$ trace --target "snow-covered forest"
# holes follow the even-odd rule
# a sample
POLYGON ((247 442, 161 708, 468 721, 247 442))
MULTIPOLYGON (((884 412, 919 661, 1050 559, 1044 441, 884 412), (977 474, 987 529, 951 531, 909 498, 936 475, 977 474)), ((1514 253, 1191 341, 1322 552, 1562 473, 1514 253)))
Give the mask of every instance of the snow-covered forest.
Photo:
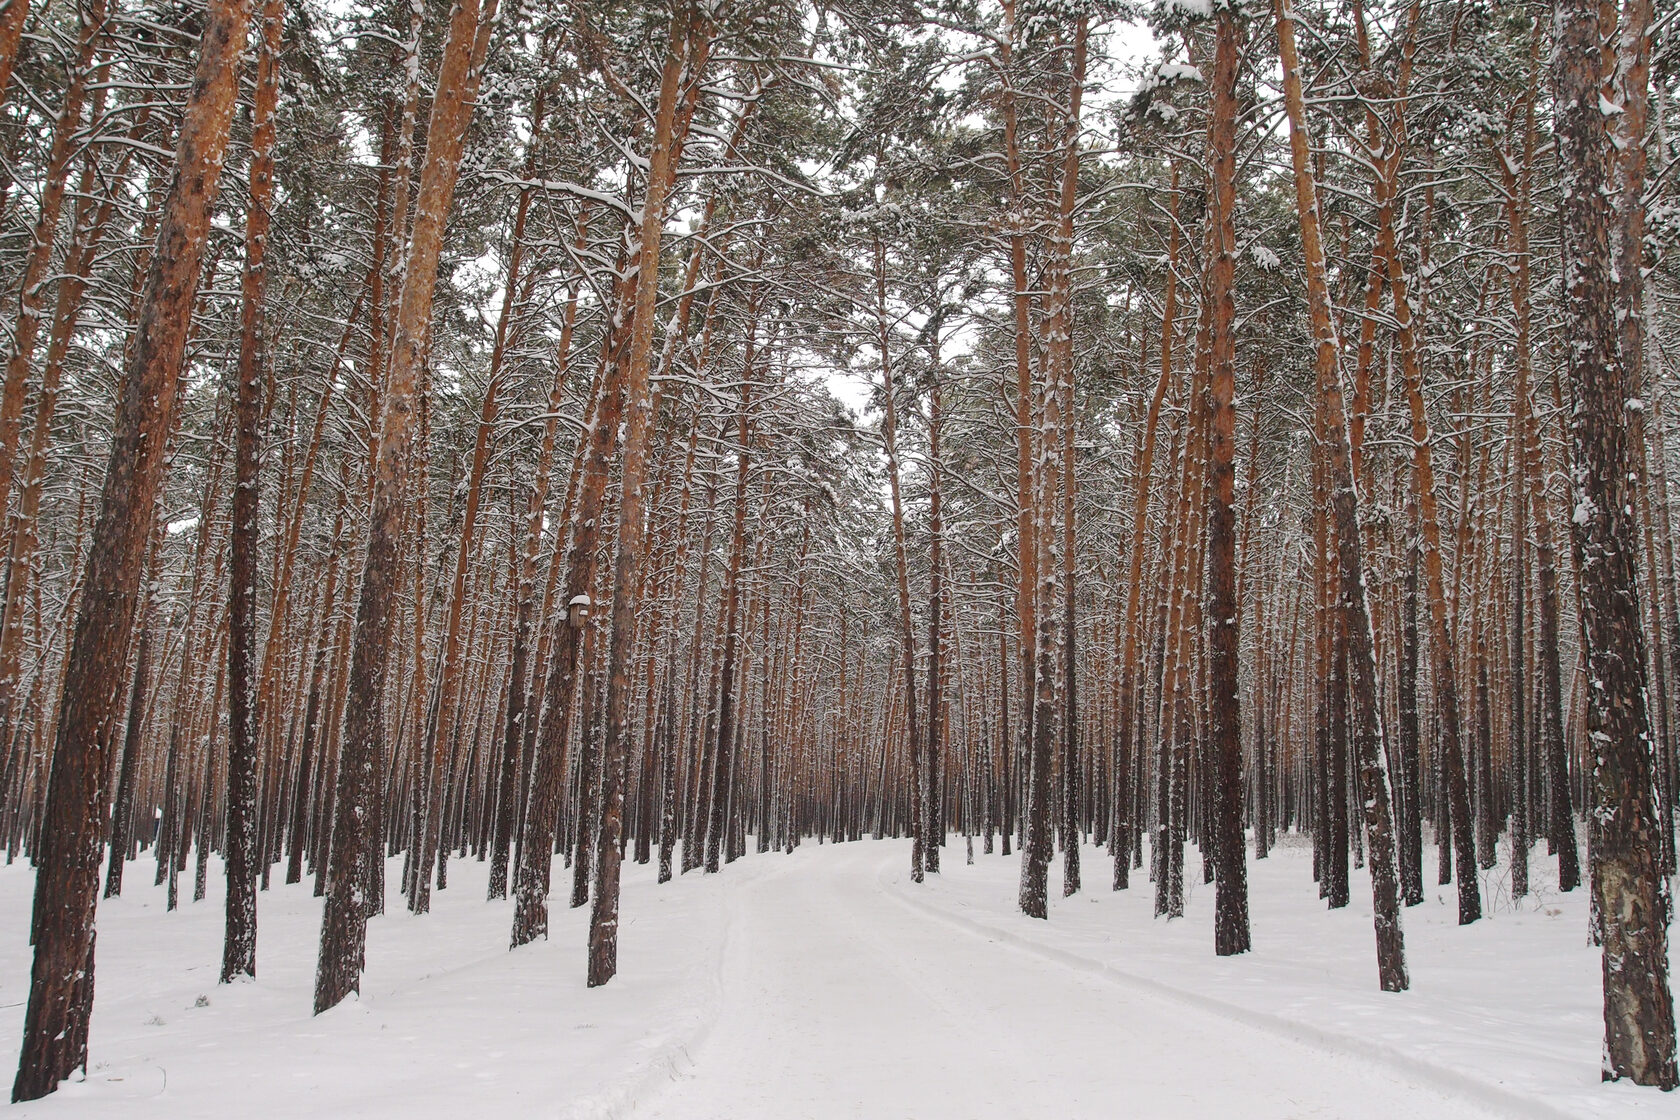
POLYGON ((16 1115, 789 1116, 1680 1116, 1669 948, 1680 775, 1680 584, 1667 432, 1680 365, 1680 8, 1650 0, 408 0, 0 0, 0 1047, 17 1047, 16 1115))

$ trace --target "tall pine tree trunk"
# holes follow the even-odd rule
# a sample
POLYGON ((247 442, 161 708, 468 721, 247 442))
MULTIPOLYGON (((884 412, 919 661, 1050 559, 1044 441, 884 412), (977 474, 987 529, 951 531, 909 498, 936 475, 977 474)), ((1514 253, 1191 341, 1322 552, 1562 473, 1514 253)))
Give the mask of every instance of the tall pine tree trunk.
MULTIPOLYGON (((53 139, 43 169, 41 198, 20 280, 19 303, 0 393, 0 497, 10 494, 17 461, 28 375, 50 287, 47 283, 69 180, 70 161, 79 151, 83 121, 83 111, 96 67, 95 55, 106 29, 106 0, 88 0, 81 14, 76 54, 69 64, 68 84, 53 129, 53 139)), ((0 11, 0 51, 3 51, 10 9, 20 7, 19 0, 11 0, 7 10, 0 11)), ((10 61, 0 54, 0 67, 10 61)))
POLYGON ((39 1099, 86 1062, 87 1028, 93 999, 95 899, 108 800, 109 762, 125 690, 128 640, 134 622, 153 507, 165 472, 165 453, 219 175, 237 93, 237 77, 250 15, 249 0, 211 0, 195 75, 184 113, 173 171, 142 293, 134 338, 129 349, 100 505, 84 572, 82 595, 65 671, 39 856, 33 929, 35 953, 14 1101, 39 1099))
POLYGON ((1633 459, 1627 412, 1632 380, 1620 353, 1611 249, 1610 144, 1600 90, 1600 14, 1596 0, 1558 0, 1554 64, 1558 98, 1557 134, 1564 190, 1560 209, 1565 260, 1565 347, 1573 404, 1574 499, 1573 538, 1582 565, 1580 594, 1589 679, 1587 717, 1595 796, 1592 883, 1602 938, 1605 1037, 1602 1076, 1670 1089, 1677 1086, 1674 1008, 1668 980, 1666 905, 1657 861, 1660 849, 1654 800, 1650 726, 1646 709, 1644 638, 1637 584, 1633 459))
POLYGON ((1060 648, 1064 683, 1061 734, 1062 805, 1059 816, 1064 868, 1063 895, 1068 897, 1080 889, 1080 811, 1082 792, 1079 762, 1079 722, 1076 577, 1077 429, 1074 380, 1072 254, 1079 167, 1081 109, 1088 54, 1088 19, 1082 15, 1076 22, 1070 67, 1068 98, 1062 128, 1062 164, 1059 184, 1056 229, 1052 242, 1047 343, 1051 369, 1049 391, 1057 393, 1062 424, 1060 453, 1062 493, 1056 498, 1060 502, 1062 565, 1062 630, 1060 648))
POLYGON ((414 438, 417 391, 429 331, 434 286, 466 132, 474 106, 497 0, 459 0, 453 5, 441 63, 400 301, 387 383, 382 393, 368 540, 351 655, 348 708, 339 764, 314 1007, 317 1013, 333 1007, 358 988, 364 961, 371 863, 381 858, 376 820, 383 794, 384 738, 379 715, 396 629, 399 536, 409 489, 410 445, 414 438))
POLYGON ((651 397, 649 368, 655 323, 658 268, 668 188, 675 165, 673 131, 679 93, 684 77, 698 82, 698 73, 684 75, 684 61, 692 45, 694 14, 689 4, 680 2, 672 20, 661 79, 643 210, 643 225, 637 273, 646 280, 638 285, 624 392, 627 410, 620 481, 618 536, 612 590, 612 628, 608 651, 607 709, 603 767, 602 817, 598 837, 594 899, 590 922, 587 984, 592 987, 607 983, 617 972, 621 846, 630 729, 631 673, 638 607, 638 586, 646 543, 643 491, 650 450, 651 397))
POLYGON ((1360 555, 1357 486, 1352 472, 1338 363, 1338 346, 1331 316, 1316 188, 1309 162, 1310 143, 1292 18, 1287 13, 1286 0, 1274 0, 1298 211, 1308 285, 1309 307, 1316 346, 1315 374, 1329 429, 1319 434, 1327 446, 1341 613, 1347 630, 1355 766, 1360 780, 1372 884, 1379 982, 1385 992, 1409 988, 1399 901, 1398 874, 1384 744, 1375 679, 1376 665, 1360 555))
POLYGON ((710 749, 709 793, 704 801, 705 827, 704 867, 707 873, 718 873, 723 862, 733 785, 738 700, 737 667, 741 637, 741 592, 747 540, 746 524, 751 460, 754 369, 761 287, 755 283, 749 293, 738 418, 736 475, 730 555, 724 583, 723 647, 719 672, 718 705, 715 739, 710 749))
POLYGON ((1217 15, 1209 141, 1213 202, 1209 213, 1212 255, 1208 262, 1211 309, 1207 562, 1209 621, 1208 637, 1211 702, 1208 714, 1212 770, 1214 861, 1216 865, 1215 952, 1224 957, 1250 949, 1243 787, 1236 578, 1235 487, 1235 315, 1233 295, 1235 256, 1236 83, 1242 34, 1236 14, 1226 5, 1217 15))
POLYGON ((921 882, 924 877, 926 832, 919 821, 923 795, 920 759, 923 751, 916 684, 914 627, 910 604, 907 549, 898 450, 897 385, 895 380, 887 304, 886 258, 884 246, 878 234, 874 242, 875 313, 883 381, 884 417, 882 431, 887 463, 892 515, 900 649, 910 756, 912 761, 912 881, 921 882))
POLYGON ((224 847, 226 886, 224 944, 220 981, 226 983, 241 975, 256 975, 257 733, 254 690, 259 484, 259 429, 261 421, 263 304, 266 287, 266 253, 271 217, 269 209, 273 195, 277 55, 280 48, 284 10, 281 0, 265 0, 260 14, 246 232, 239 351, 235 375, 235 470, 230 551, 229 676, 229 746, 227 828, 224 847))

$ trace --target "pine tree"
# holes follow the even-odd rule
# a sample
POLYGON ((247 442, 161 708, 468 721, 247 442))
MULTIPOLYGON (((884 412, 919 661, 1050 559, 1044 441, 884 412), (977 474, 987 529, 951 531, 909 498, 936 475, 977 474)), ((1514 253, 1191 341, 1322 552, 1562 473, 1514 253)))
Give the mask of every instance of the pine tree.
POLYGON ((14 1101, 39 1099, 87 1062, 87 1029, 93 1001, 96 892, 108 801, 109 771, 127 666, 128 636, 136 613, 152 511, 165 467, 164 458, 200 275, 200 266, 233 111, 250 5, 242 0, 213 0, 203 34, 195 79, 183 119, 172 181, 166 195, 128 359, 115 431, 83 579, 84 591, 69 654, 46 809, 32 932, 35 955, 14 1101))

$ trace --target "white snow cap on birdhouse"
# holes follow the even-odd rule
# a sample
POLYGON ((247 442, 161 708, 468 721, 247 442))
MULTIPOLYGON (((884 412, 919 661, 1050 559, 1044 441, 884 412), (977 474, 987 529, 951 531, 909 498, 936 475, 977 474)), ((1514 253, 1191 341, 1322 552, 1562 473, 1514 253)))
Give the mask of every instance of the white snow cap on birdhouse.
POLYGON ((591 600, 588 594, 579 594, 570 599, 568 603, 566 616, 568 625, 574 628, 582 628, 590 616, 591 600))

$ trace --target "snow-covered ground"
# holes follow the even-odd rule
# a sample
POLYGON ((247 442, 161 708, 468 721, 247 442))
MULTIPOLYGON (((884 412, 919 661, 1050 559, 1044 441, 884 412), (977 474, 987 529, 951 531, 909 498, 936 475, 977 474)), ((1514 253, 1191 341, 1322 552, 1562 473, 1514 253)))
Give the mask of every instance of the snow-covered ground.
MULTIPOLYGON (((221 891, 169 915, 145 861, 131 869, 124 899, 102 904, 90 1075, 29 1106, 0 1106, 5 1117, 454 1117, 837 1118, 942 1117, 1680 1117, 1680 1095, 1599 1083, 1598 955, 1585 943, 1585 892, 1559 896, 1536 849, 1536 894, 1513 909, 1500 870, 1484 876, 1489 919, 1460 930, 1450 887, 1405 913, 1413 991, 1395 996, 1377 991, 1366 877, 1356 871, 1352 907, 1327 913, 1315 894, 1308 851, 1297 842, 1250 866, 1255 951, 1226 961, 1212 956, 1212 888, 1192 885, 1185 920, 1155 921, 1144 875, 1128 893, 1109 892, 1107 857, 1086 852, 1087 892, 1054 902, 1048 923, 1021 918, 1014 906, 1018 859, 979 855, 967 866, 959 837, 944 850, 944 874, 910 884, 907 841, 803 846, 793 855, 748 856, 712 878, 692 873, 659 887, 648 868, 627 865, 619 978, 594 992, 583 987, 584 910, 555 909, 551 941, 507 952, 511 904, 483 902, 484 865, 456 860, 429 917, 412 918, 393 893, 390 914, 372 921, 362 997, 318 1018, 309 1015, 320 906, 307 887, 278 887, 260 897, 258 981, 220 987, 221 891)), ((0 869, 0 1061, 16 1055, 28 975, 29 872, 21 865, 0 869)))

